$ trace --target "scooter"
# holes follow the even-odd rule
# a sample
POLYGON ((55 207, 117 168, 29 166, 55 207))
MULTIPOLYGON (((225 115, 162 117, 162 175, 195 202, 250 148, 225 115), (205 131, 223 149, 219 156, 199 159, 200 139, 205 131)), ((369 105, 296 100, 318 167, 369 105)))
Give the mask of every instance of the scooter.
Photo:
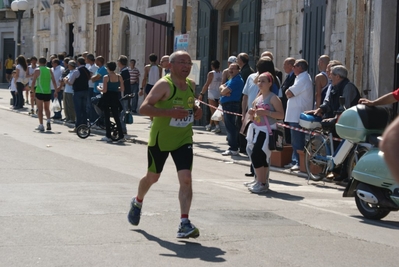
POLYGON ((381 135, 389 122, 389 111, 382 107, 369 107, 362 105, 357 105, 343 112, 336 126, 337 133, 343 138, 358 141, 359 139, 366 140, 374 146, 359 159, 352 172, 352 178, 344 190, 343 197, 355 197, 356 205, 359 211, 365 218, 377 220, 384 218, 392 211, 399 211, 399 184, 396 183, 389 171, 384 160, 384 153, 378 149, 378 143, 381 135))

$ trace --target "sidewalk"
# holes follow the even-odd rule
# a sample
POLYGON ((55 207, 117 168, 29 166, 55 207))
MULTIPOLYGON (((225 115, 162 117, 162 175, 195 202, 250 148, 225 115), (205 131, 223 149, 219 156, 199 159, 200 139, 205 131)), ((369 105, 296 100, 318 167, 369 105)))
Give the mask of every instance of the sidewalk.
MULTIPOLYGON (((215 160, 222 162, 239 164, 244 166, 242 175, 245 173, 249 172, 250 161, 247 155, 241 154, 237 156, 222 156, 221 153, 228 149, 228 147, 225 134, 216 134, 206 131, 204 126, 193 126, 194 155, 215 160)), ((147 144, 148 142, 149 132, 150 128, 148 128, 150 120, 147 116, 142 116, 137 114, 133 116, 134 122, 133 124, 127 125, 127 132, 126 139, 130 142, 142 144, 147 144)), ((29 116, 30 105, 25 105, 26 108, 17 111, 10 109, 10 101, 11 95, 8 89, 6 89, 7 84, 0 84, 0 108, 6 110, 24 115, 29 116)), ((307 175, 303 173, 293 172, 281 168, 271 167, 271 171, 280 172, 286 174, 291 174, 296 176, 307 177, 307 175)), ((105 130, 99 130, 91 129, 91 133, 101 136, 105 136, 105 130)), ((66 127, 73 128, 74 124, 65 123, 62 121, 54 120, 53 123, 64 125, 66 127)), ((37 116, 35 115, 31 118, 36 120, 37 116)))

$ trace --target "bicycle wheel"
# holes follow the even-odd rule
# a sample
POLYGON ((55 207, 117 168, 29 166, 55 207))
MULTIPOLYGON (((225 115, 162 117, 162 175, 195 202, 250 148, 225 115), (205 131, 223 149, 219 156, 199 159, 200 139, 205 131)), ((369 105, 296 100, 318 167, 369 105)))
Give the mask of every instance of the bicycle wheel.
POLYGON ((358 146, 357 150, 352 151, 348 157, 349 157, 348 160, 347 168, 348 178, 350 179, 352 178, 352 174, 351 176, 353 170, 356 165, 357 161, 366 153, 368 152, 368 148, 362 146, 358 146), (357 155, 357 160, 356 158, 357 155))
POLYGON ((327 155, 326 146, 329 142, 325 144, 322 142, 324 141, 323 137, 319 135, 315 135, 310 138, 305 147, 306 148, 305 153, 305 165, 308 176, 310 180, 316 181, 320 181, 325 177, 327 165, 327 162, 321 159, 317 159, 314 157, 319 156, 326 157, 327 155))
POLYGON ((87 138, 90 134, 90 129, 87 125, 83 124, 82 124, 78 126, 76 130, 78 136, 83 139, 87 138))

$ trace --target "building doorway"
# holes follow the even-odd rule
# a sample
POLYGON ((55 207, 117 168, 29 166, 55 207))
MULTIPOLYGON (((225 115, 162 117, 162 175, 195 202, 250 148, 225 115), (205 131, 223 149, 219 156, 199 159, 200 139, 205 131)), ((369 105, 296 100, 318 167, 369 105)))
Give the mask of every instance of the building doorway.
POLYGON ((15 42, 13 38, 4 38, 3 41, 3 62, 0 63, 4 66, 2 66, 2 81, 3 83, 7 83, 5 72, 5 68, 4 65, 7 58, 8 60, 8 55, 10 54, 12 55, 12 59, 15 60, 15 42))
POLYGON ((122 45, 121 49, 122 55, 125 55, 129 60, 130 58, 130 22, 129 17, 126 16, 123 21, 122 28, 122 41, 121 45, 122 45))
POLYGON ((73 57, 74 55, 74 35, 73 31, 74 27, 73 23, 69 23, 71 24, 68 24, 68 53, 70 57, 73 57))
POLYGON ((239 39, 238 41, 239 31, 239 23, 240 9, 239 11, 241 1, 237 0, 233 0, 230 4, 226 6, 222 13, 222 30, 221 28, 222 34, 222 40, 220 40, 222 43, 220 47, 222 48, 221 54, 222 58, 222 69, 227 68, 227 61, 229 57, 233 55, 236 56, 239 54, 238 47, 239 39))

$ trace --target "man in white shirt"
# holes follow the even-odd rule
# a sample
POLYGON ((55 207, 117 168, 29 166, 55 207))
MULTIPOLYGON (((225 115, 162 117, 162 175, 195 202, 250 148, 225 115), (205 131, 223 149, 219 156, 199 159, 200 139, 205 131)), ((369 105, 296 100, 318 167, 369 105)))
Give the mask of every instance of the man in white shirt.
MULTIPOLYGON (((312 109, 313 105, 313 87, 312 80, 310 76, 307 71, 308 69, 308 65, 307 61, 303 59, 300 59, 295 61, 294 68, 294 73, 296 77, 293 85, 286 90, 285 95, 288 97, 286 114, 285 118, 285 122, 288 122, 290 126, 299 128, 299 118, 301 113, 308 110, 312 109)), ((301 132, 291 129, 291 144, 293 148, 292 160, 291 164, 284 166, 286 167, 290 167, 292 171, 299 170, 299 156, 296 150, 303 150, 305 143, 305 134, 301 132)))
MULTIPOLYGON (((52 63, 52 67, 51 69, 54 75, 55 80, 56 82, 57 88, 53 88, 54 87, 52 83, 51 84, 51 99, 53 102, 54 98, 54 95, 55 89, 57 89, 60 85, 62 79, 62 75, 65 69, 63 68, 65 67, 60 66, 60 62, 58 58, 56 58, 52 60, 51 65, 52 63)), ((61 111, 57 112, 54 112, 54 116, 51 118, 54 119, 61 120, 62 118, 61 111)), ((57 97, 60 104, 62 110, 62 108, 63 92, 61 92, 57 97)))

